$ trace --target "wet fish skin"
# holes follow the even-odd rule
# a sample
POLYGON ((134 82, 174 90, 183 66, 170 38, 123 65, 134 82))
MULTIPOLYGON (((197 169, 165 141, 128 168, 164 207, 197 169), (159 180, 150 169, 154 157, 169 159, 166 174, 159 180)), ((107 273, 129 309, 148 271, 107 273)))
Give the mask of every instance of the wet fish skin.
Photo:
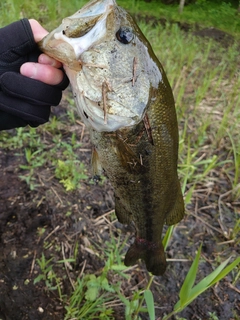
POLYGON ((163 68, 153 52, 151 46, 130 15, 116 4, 115 0, 93 0, 77 13, 69 18, 64 19, 62 25, 50 33, 39 45, 42 51, 63 62, 67 74, 70 80, 78 109, 82 119, 89 128, 92 142, 94 146, 93 159, 94 174, 98 174, 99 168, 102 167, 114 188, 115 194, 115 209, 118 220, 122 223, 127 224, 133 221, 136 227, 136 238, 134 243, 129 249, 124 260, 127 266, 135 264, 139 258, 144 260, 148 271, 156 275, 162 275, 166 268, 166 260, 162 243, 162 231, 164 223, 171 225, 180 221, 184 215, 184 204, 177 173, 178 145, 178 128, 173 95, 163 68))
POLYGON ((161 275, 165 272, 166 266, 166 261, 161 237, 163 226, 165 222, 170 225, 176 223, 181 220, 184 214, 184 207, 181 190, 177 174, 177 165, 178 133, 173 100, 169 85, 166 78, 164 82, 159 82, 160 90, 164 89, 165 94, 161 95, 157 94, 155 101, 148 106, 146 113, 149 119, 151 128, 152 142, 149 138, 143 121, 134 127, 122 129, 112 133, 100 133, 92 130, 91 139, 96 149, 99 160, 114 188, 115 194, 115 210, 119 221, 124 224, 128 224, 133 220, 136 227, 137 232, 135 241, 128 251, 124 261, 127 266, 135 264, 139 258, 144 260, 146 264, 147 270, 155 275, 161 275), (167 128, 162 131, 162 124, 167 128))

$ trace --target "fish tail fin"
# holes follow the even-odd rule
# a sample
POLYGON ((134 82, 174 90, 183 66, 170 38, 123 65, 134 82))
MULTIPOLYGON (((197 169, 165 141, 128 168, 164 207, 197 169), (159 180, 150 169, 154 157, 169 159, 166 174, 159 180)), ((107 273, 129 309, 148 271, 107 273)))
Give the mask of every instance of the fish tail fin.
POLYGON ((136 239, 127 252, 125 258, 124 263, 126 266, 130 266, 135 264, 139 258, 145 261, 146 267, 148 271, 157 276, 161 275, 165 272, 167 264, 162 243, 158 244, 151 242, 146 241, 148 240, 142 239, 136 239))

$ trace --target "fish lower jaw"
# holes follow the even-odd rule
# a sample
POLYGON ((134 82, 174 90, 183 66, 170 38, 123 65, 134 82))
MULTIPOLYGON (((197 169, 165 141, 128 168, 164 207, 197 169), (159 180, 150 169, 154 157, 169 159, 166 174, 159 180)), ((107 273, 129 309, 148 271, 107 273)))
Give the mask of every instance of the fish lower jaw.
POLYGON ((99 132, 113 132, 122 128, 133 126, 137 123, 136 120, 126 116, 122 116, 114 114, 106 113, 104 111, 101 107, 99 107, 97 102, 92 101, 88 100, 87 103, 83 95, 76 95, 75 99, 76 99, 77 108, 83 122, 89 129, 93 129, 99 132))
POLYGON ((98 116, 92 117, 91 118, 88 116, 86 117, 87 114, 84 110, 83 114, 84 114, 82 119, 85 124, 88 128, 93 129, 99 132, 114 132, 122 128, 133 126, 135 122, 128 118, 124 118, 122 116, 120 120, 118 116, 116 116, 112 115, 108 116, 106 120, 102 117, 96 117, 98 116))

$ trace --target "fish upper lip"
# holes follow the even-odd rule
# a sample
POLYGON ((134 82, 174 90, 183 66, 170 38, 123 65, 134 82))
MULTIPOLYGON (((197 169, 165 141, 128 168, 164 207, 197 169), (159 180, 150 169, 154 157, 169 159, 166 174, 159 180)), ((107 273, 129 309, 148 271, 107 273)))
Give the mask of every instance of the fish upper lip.
POLYGON ((78 13, 81 13, 81 17, 85 17, 94 16, 101 14, 102 14, 106 11, 107 7, 108 7, 116 5, 115 6, 117 5, 115 0, 93 0, 87 4, 81 9, 76 13, 74 15, 78 16, 78 13))
POLYGON ((102 37, 103 37, 106 31, 106 20, 108 15, 112 8, 116 4, 115 0, 104 0, 96 2, 96 7, 99 7, 99 10, 93 7, 95 1, 90 2, 89 4, 84 7, 79 11, 66 19, 63 19, 62 25, 60 27, 57 32, 54 33, 54 38, 69 44, 73 49, 75 53, 77 59, 79 59, 81 54, 85 51, 97 41, 102 37), (91 25, 91 16, 92 20, 96 20, 97 15, 100 18, 94 23, 92 28, 82 36, 74 38, 69 37, 65 35, 65 30, 67 29, 69 22, 73 21, 76 19, 87 18, 89 17, 91 25))
POLYGON ((73 49, 75 53, 77 59, 79 59, 81 54, 85 51, 96 41, 104 35, 106 28, 104 25, 105 24, 105 20, 104 18, 99 20, 96 24, 88 33, 81 37, 77 38, 70 38, 64 35, 63 31, 58 32, 54 34, 54 38, 57 40, 61 40, 69 44, 73 49))
MULTIPOLYGON (((68 19, 72 20, 76 19, 80 19, 89 18, 108 14, 111 9, 115 6, 117 6, 116 1, 114 0, 94 0, 96 1, 91 1, 91 2, 87 4, 77 12, 67 18, 68 19)), ((64 18, 63 21, 64 23, 64 18)))

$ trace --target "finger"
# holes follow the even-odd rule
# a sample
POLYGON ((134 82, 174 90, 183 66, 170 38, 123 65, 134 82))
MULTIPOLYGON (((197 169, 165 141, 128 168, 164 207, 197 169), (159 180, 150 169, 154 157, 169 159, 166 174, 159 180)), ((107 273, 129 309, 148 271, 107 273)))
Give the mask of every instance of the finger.
POLYGON ((48 34, 48 31, 43 28, 39 23, 37 20, 33 19, 29 19, 29 23, 30 23, 34 38, 35 42, 38 42, 44 37, 48 34))
POLYGON ((60 83, 63 79, 64 75, 62 71, 51 66, 37 63, 28 62, 26 63, 25 63, 21 66, 20 71, 21 74, 30 78, 38 80, 51 85, 56 85, 60 83))
POLYGON ((62 63, 45 54, 41 54, 38 59, 38 62, 45 65, 49 65, 56 68, 60 68, 62 67, 62 63))

